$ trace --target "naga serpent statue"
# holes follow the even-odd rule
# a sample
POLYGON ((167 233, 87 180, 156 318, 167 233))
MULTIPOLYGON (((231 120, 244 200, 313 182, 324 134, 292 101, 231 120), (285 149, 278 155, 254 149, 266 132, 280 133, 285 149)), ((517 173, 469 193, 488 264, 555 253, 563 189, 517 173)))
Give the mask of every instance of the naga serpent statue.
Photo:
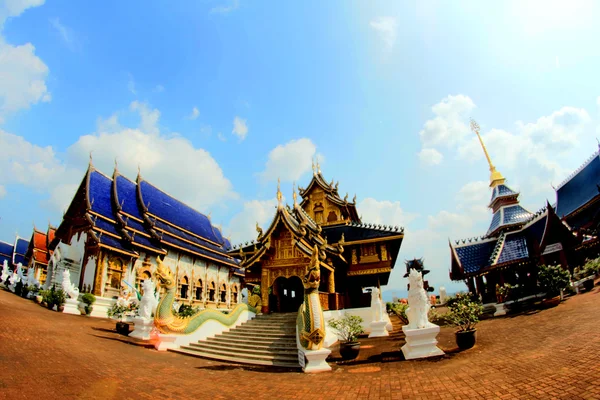
POLYGON ((305 291, 303 304, 299 308, 297 320, 297 327, 299 334, 299 340, 302 347, 307 350, 318 350, 322 348, 325 337, 325 325, 323 313, 319 297, 318 289, 320 282, 320 273, 319 250, 317 246, 315 246, 312 257, 303 281, 305 291))
POLYGON ((254 308, 242 303, 238 304, 229 314, 225 314, 217 310, 203 310, 190 317, 180 317, 173 314, 173 304, 175 299, 176 283, 172 273, 169 267, 163 264, 161 259, 157 256, 157 268, 155 276, 159 285, 165 288, 165 293, 158 303, 154 320, 154 324, 157 330, 164 334, 190 334, 196 331, 201 325, 210 320, 214 320, 228 327, 233 325, 243 311, 258 312, 254 308))

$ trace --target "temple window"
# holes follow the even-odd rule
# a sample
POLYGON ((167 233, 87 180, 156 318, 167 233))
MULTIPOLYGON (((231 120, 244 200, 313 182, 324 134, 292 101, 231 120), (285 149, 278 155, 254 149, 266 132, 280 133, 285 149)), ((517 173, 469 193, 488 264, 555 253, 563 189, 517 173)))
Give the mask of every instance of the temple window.
POLYGON ((237 286, 233 286, 232 290, 232 294, 233 302, 234 304, 238 303, 238 288, 237 286))
POLYGON ((225 284, 224 283, 221 287, 220 296, 220 301, 222 302, 226 302, 226 295, 227 289, 225 284))
POLYGON ((214 302, 215 300, 215 283, 213 282, 212 281, 209 285, 208 289, 209 297, 209 301, 214 302))
POLYGON ((195 289, 195 299, 198 300, 202 300, 203 288, 203 283, 201 279, 198 279, 195 289))
POLYGON ((181 281, 180 290, 180 298, 185 299, 188 297, 188 278, 185 276, 184 276, 181 281))
POLYGON ((333 211, 330 211, 327 218, 327 222, 334 222, 338 220, 337 214, 333 211))
POLYGON ((315 221, 320 224, 323 223, 323 213, 324 209, 321 203, 316 203, 313 209, 313 210, 315 217, 315 221))

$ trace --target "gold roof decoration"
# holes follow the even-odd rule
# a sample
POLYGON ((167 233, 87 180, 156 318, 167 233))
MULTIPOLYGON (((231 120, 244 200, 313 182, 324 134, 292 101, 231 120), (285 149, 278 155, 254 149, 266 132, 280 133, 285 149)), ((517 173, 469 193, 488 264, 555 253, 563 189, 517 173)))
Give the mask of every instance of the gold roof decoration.
POLYGON ((471 119, 470 124, 471 130, 477 135, 489 165, 490 173, 490 187, 495 187, 505 182, 505 179, 501 173, 497 171, 495 167, 492 163, 491 159, 480 135, 480 128, 478 124, 475 120, 471 119))
POLYGON ((278 178, 277 189, 277 193, 278 207, 281 208, 282 204, 282 194, 280 188, 280 178, 278 178))
POLYGON ((293 201, 294 209, 297 205, 297 200, 296 185, 294 181, 293 186, 293 201))

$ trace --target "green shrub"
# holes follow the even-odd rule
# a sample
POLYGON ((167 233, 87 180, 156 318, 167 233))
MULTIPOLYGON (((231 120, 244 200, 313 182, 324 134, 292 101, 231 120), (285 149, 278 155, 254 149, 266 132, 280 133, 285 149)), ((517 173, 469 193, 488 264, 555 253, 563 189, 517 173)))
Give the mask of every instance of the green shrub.
POLYGON ((329 322, 329 326, 337 332, 338 336, 340 336, 344 342, 350 343, 351 342, 355 342, 360 334, 364 333, 362 326, 363 319, 359 316, 350 315, 345 312, 343 317, 339 319, 331 319, 329 322))
POLYGON ((82 297, 82 302, 86 304, 87 306, 91 306, 96 300, 96 296, 90 293, 85 293, 82 297))
POLYGON ((475 325, 479 322, 479 318, 483 312, 483 306, 477 297, 470 293, 465 294, 459 293, 448 301, 449 312, 446 314, 445 319, 450 323, 458 327, 459 332, 462 331, 470 331, 474 329, 475 325))
POLYGON ((408 324, 408 319, 406 313, 407 308, 408 310, 408 304, 402 303, 389 303, 391 304, 390 311, 399 318, 404 325, 408 324))
POLYGON ((200 309, 196 307, 196 308, 186 304, 182 304, 179 309, 178 311, 174 311, 174 314, 180 317, 190 317, 196 314, 200 311, 200 309))
POLYGON ((559 295, 561 291, 569 287, 571 278, 569 271, 559 266, 554 265, 550 266, 541 265, 539 268, 538 279, 541 289, 546 292, 546 297, 551 298, 559 295))

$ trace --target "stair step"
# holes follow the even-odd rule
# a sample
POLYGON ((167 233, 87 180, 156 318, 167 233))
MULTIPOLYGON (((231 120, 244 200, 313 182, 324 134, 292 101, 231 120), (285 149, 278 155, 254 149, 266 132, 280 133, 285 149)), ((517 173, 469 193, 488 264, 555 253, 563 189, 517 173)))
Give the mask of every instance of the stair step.
MULTIPOLYGON (((209 354, 220 355, 228 357, 233 357, 238 359, 255 360, 277 361, 288 362, 298 362, 298 357, 297 353, 293 355, 265 354, 254 354, 242 353, 234 351, 218 350, 207 348, 202 348, 200 352, 209 354)), ((192 346, 181 346, 181 349, 184 349, 194 351, 198 351, 198 349, 192 346)))
POLYGON ((296 338, 271 339, 267 339, 255 338, 250 341, 246 338, 227 337, 221 336, 216 337, 208 338, 207 341, 213 342, 228 343, 234 345, 238 344, 252 346, 269 346, 269 345, 285 347, 296 347, 296 338))
POLYGON ((289 362, 266 360, 249 360, 226 356, 200 352, 196 351, 190 351, 183 349, 171 349, 170 351, 192 356, 211 359, 214 360, 231 362, 241 364, 261 365, 266 366, 271 366, 288 368, 295 369, 300 369, 298 362, 289 362))
POLYGON ((282 340, 259 340, 255 339, 249 342, 247 339, 232 338, 220 337, 218 338, 209 338, 205 341, 208 343, 220 343, 229 345, 233 347, 256 348, 283 348, 281 349, 290 348, 296 348, 296 339, 282 340))
POLYGON ((292 355, 297 357, 298 352, 296 347, 262 347, 256 346, 252 349, 249 344, 247 347, 236 345, 233 346, 227 343, 203 342, 201 341, 197 343, 192 343, 188 346, 198 349, 211 349, 217 351, 232 351, 236 350, 240 353, 246 354, 269 355, 273 356, 286 355, 292 355))
POLYGON ((238 332, 259 333, 257 334, 268 333, 291 334, 295 334, 296 330, 288 328, 265 327, 255 326, 240 326, 234 329, 238 332))
POLYGON ((259 333, 253 332, 240 331, 236 329, 237 330, 231 330, 215 336, 217 337, 224 336, 228 336, 228 337, 232 336, 250 338, 290 338, 295 337, 295 332, 294 334, 282 333, 277 333, 263 332, 259 333))

